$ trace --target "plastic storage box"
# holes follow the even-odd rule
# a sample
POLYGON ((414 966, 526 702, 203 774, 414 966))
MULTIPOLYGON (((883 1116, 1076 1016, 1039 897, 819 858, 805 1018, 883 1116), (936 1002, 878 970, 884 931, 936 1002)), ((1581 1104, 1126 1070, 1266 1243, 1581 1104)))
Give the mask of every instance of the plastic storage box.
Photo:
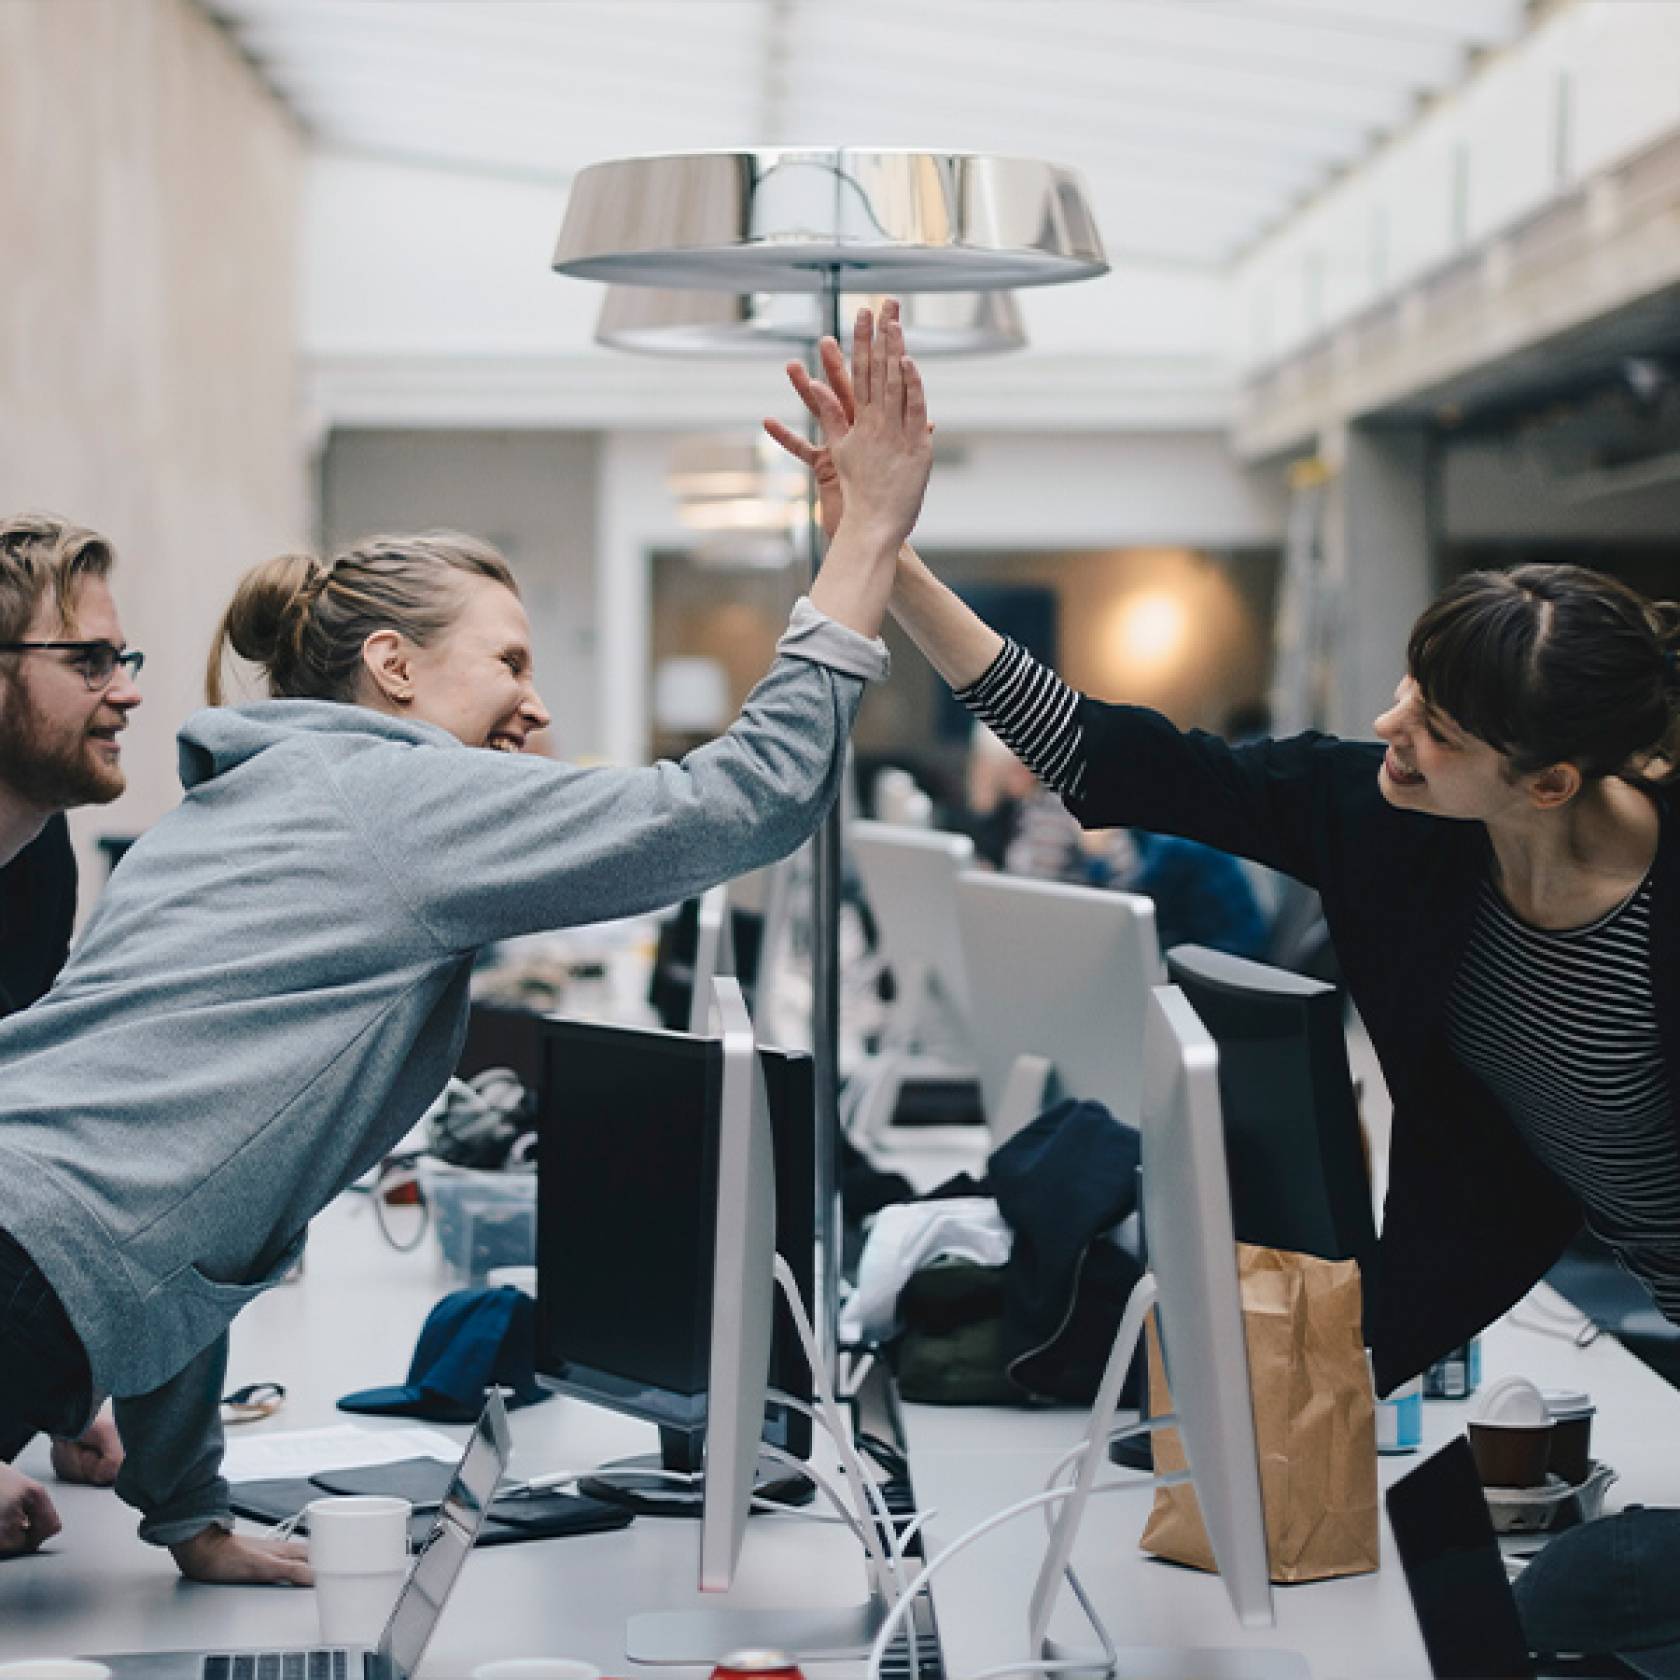
POLYGON ((484 1286, 487 1273, 494 1268, 535 1263, 537 1182, 535 1172, 499 1172, 463 1168, 427 1159, 421 1162, 420 1182, 432 1215, 432 1226, 446 1278, 456 1287, 484 1286))

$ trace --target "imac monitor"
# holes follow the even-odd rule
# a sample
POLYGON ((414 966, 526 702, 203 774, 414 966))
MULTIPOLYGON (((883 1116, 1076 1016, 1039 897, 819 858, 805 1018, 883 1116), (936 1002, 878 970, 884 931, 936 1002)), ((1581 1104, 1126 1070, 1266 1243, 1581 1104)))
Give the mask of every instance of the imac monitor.
POLYGON ((1146 1019, 1140 1120, 1144 1216, 1164 1359, 1178 1426, 1209 1540, 1234 1610, 1244 1627, 1269 1626, 1273 1623, 1268 1558, 1220 1100, 1219 1055, 1214 1041, 1180 989, 1168 985, 1154 990, 1146 1019))
POLYGON ((701 1533, 699 1586, 701 1591, 727 1591, 732 1582, 757 1481, 758 1449, 766 1408, 776 1296, 774 1278, 776 1239, 775 1158, 763 1072, 757 1059, 751 1021, 736 982, 721 978, 712 985, 721 1036, 722 1092, 718 1122, 711 1281, 707 1443, 701 1533))
MULTIPOLYGON (((546 1064, 539 1118, 537 1374, 544 1384, 660 1426, 665 1468, 697 1473, 707 1423, 711 1352, 720 1326, 714 1319, 715 1240, 714 1201, 722 1161, 724 1105, 740 1101, 741 1081, 729 1059, 729 1039, 561 1020, 544 1022, 546 1064)), ((764 1118, 774 1149, 774 1242, 809 1300, 815 1264, 814 1107, 812 1063, 805 1054, 757 1049, 764 1118)), ((810 1399, 811 1380, 790 1314, 777 1302, 769 1381, 795 1398, 810 1399)), ((788 1408, 771 1407, 762 1428, 765 1440, 800 1457, 810 1452, 810 1419, 788 1408)))
POLYGON ((1137 1124, 1144 1019, 1152 988, 1161 976, 1153 903, 1139 895, 970 871, 957 882, 957 905, 969 986, 975 1048, 988 1120, 999 1137, 1011 1127, 1004 1114, 1004 1094, 1017 1056, 1041 1056, 1051 1065, 1056 1095, 1102 1102, 1123 1123, 1137 1124))
POLYGON ((1273 1626, 1268 1555, 1220 1110, 1218 1054, 1213 1040, 1179 990, 1167 985, 1153 990, 1145 1019, 1140 1117, 1143 1204, 1152 1265, 1127 1313, 1098 1396, 1074 1493, 1062 1504, 1033 1596, 1029 1631, 1034 1654, 1058 1654, 1046 1634, 1097 1466, 1103 1463, 1122 1380, 1138 1347, 1139 1303, 1154 1302, 1176 1421, 1208 1538, 1230 1603, 1244 1628, 1273 1626))
POLYGON ((973 844, 966 836, 859 820, 849 824, 846 837, 860 873, 886 959, 912 1010, 922 1001, 913 989, 932 985, 953 1013, 960 1028, 969 1026, 967 978, 957 914, 957 880, 972 865, 973 844))
POLYGON ((1220 1090, 1236 1236, 1241 1241, 1339 1260, 1354 1258, 1368 1277, 1378 1246, 1370 1187, 1346 1051, 1341 993, 1328 984, 1201 947, 1185 945, 1168 952, 1167 971, 1218 1046, 1220 1090))
MULTIPOLYGON (((762 1478, 759 1448, 771 1368, 777 1356, 773 1327, 787 1308, 776 1300, 777 1215, 780 1150, 773 1097, 738 982, 721 976, 712 985, 719 1080, 712 1175, 694 1199, 704 1202, 707 1216, 709 1329, 707 1430, 700 1532, 699 1585, 701 1592, 727 1592, 733 1580, 757 1486, 762 1478)), ((724 1661, 729 1653, 757 1647, 793 1648, 809 1658, 863 1655, 874 1632, 878 1614, 874 1601, 837 1610, 731 1609, 668 1612, 632 1618, 625 1649, 632 1662, 655 1664, 724 1661)), ((802 1296, 809 1288, 809 1266, 798 1282, 802 1296)))

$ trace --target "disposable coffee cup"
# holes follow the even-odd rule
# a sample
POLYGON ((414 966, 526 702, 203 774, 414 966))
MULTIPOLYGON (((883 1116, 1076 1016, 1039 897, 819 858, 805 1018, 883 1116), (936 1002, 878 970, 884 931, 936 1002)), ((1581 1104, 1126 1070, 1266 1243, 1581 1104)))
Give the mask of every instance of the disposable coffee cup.
POLYGON ((1484 1486, 1528 1488, 1544 1485, 1551 1455, 1554 1426, 1549 1420, 1542 1424, 1510 1424, 1489 1420, 1479 1420, 1468 1423, 1469 1442, 1479 1478, 1484 1486))
POLYGON ((1553 1426, 1548 1469, 1574 1487, 1587 1481, 1592 1469, 1590 1446, 1593 1420, 1596 1410, 1589 1394, 1582 1390, 1542 1389, 1553 1426))
POLYGON ((370 1646, 376 1644, 404 1582, 409 1565, 408 1528, 413 1506, 405 1499, 383 1496, 344 1496, 315 1500, 307 1508, 310 1562, 314 1577, 322 1644, 370 1646))
POLYGON ((11 1661, 0 1664, 0 1680, 110 1680, 111 1670, 107 1665, 90 1660, 70 1658, 37 1658, 11 1661))
POLYGON ((471 1672, 471 1680, 602 1680, 602 1670, 588 1662, 559 1658, 525 1658, 493 1661, 474 1668, 471 1672))

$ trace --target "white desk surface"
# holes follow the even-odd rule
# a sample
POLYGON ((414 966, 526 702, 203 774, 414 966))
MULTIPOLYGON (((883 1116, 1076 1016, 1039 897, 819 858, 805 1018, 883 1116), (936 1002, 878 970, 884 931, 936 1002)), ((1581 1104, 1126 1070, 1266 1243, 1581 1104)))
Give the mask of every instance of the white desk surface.
MULTIPOLYGON (((425 1680, 461 1680, 477 1662, 499 1657, 561 1654, 594 1662, 610 1675, 704 1676, 706 1668, 636 1669, 624 1659, 624 1621, 635 1612, 708 1606, 843 1605, 862 1597, 864 1575, 853 1541, 841 1530, 772 1519, 752 1523, 736 1590, 724 1601, 696 1594, 697 1525, 643 1518, 622 1532, 491 1548, 471 1558, 421 1671, 425 1680)), ((210 1587, 180 1582, 169 1554, 137 1541, 134 1515, 107 1491, 64 1486, 51 1479, 44 1442, 34 1443, 19 1461, 51 1489, 66 1529, 41 1555, 0 1563, 0 1660, 43 1654, 313 1641, 317 1627, 313 1594, 295 1589, 210 1587)), ((1075 1560, 1120 1645, 1278 1645, 1305 1653, 1318 1679, 1396 1680, 1428 1674, 1402 1578, 1384 1529, 1384 1567, 1372 1576, 1277 1591, 1277 1629, 1262 1635, 1239 1630, 1217 1579, 1147 1560, 1136 1550, 1147 1494, 1094 1500, 1075 1560)), ((429 1247, 405 1257, 384 1246, 365 1203, 351 1198, 317 1220, 304 1279, 263 1296, 236 1324, 228 1385, 275 1379, 288 1387, 287 1405, 257 1432, 344 1423, 334 1399, 353 1388, 402 1379, 424 1314, 444 1288, 429 1247)), ((1543 1384, 1589 1388, 1599 1406, 1593 1449, 1622 1473, 1608 1502, 1680 1503, 1680 1395, 1606 1337, 1586 1349, 1506 1323, 1485 1338, 1485 1381, 1518 1369, 1543 1384)), ((929 1538, 934 1550, 984 1516, 1040 1489, 1054 1459, 1083 1432, 1081 1412, 906 1407, 916 1491, 923 1505, 939 1507, 929 1538)), ((955 1678, 1024 1653, 1026 1608, 1043 1541, 1042 1520, 1027 1516, 977 1546, 934 1585, 949 1671, 955 1678)), ((582 1467, 654 1446, 652 1428, 557 1398, 512 1414, 516 1475, 582 1467)), ((1425 1404, 1426 1450, 1460 1430, 1469 1407, 1463 1402, 1425 1404)), ((1056 1634, 1084 1647, 1090 1639, 1070 1601, 1059 1611, 1056 1634)), ((1418 1461, 1405 1456, 1381 1461, 1386 1480, 1418 1461)), ((824 1667, 836 1680, 862 1672, 856 1664, 824 1667)))
MULTIPOLYGON (((462 1680, 479 1661, 520 1656, 566 1656, 595 1663, 608 1675, 706 1676, 709 1666, 633 1669, 624 1656, 625 1620, 639 1612, 698 1608, 849 1604, 864 1597, 863 1567, 855 1541, 841 1529, 771 1518, 751 1524, 735 1589, 725 1597, 697 1594, 698 1523, 641 1518, 622 1531, 488 1548, 470 1558, 420 1670, 423 1680, 462 1680)), ((309 1645, 318 1636, 314 1593, 293 1588, 209 1586, 182 1582, 168 1553, 136 1539, 136 1515, 108 1491, 66 1486, 51 1478, 45 1441, 35 1442, 18 1465, 48 1485, 65 1529, 40 1555, 0 1562, 0 1660, 40 1655, 258 1644, 309 1645)), ((403 1379, 425 1313, 448 1286, 437 1274, 432 1246, 401 1256, 382 1243, 364 1200, 348 1197, 315 1221, 303 1281, 265 1294, 236 1321, 228 1387, 268 1379, 286 1384, 288 1400, 276 1417, 232 1433, 362 1422, 374 1427, 405 1420, 353 1419, 334 1408, 338 1394, 403 1379)), ((567 1398, 512 1412, 515 1476, 578 1468, 657 1447, 654 1429, 567 1398)), ((464 1427, 442 1431, 464 1441, 464 1427)))
MULTIPOLYGON (((1151 1498, 1145 1492, 1095 1498, 1088 1507, 1073 1563, 1118 1646, 1282 1647, 1305 1655, 1316 1680, 1407 1680, 1430 1673, 1386 1519, 1382 1517, 1382 1568, 1362 1577, 1274 1589, 1276 1628, 1258 1632, 1240 1628, 1217 1578, 1148 1558, 1136 1548, 1151 1498)), ((1605 1508, 1631 1503, 1680 1504, 1680 1394, 1607 1336, 1587 1348, 1504 1321, 1484 1336, 1484 1384, 1516 1371, 1543 1385, 1588 1389, 1598 1405, 1592 1451, 1619 1471, 1605 1508)), ((991 1512, 1041 1491, 1056 1459, 1082 1435, 1082 1413, 908 1406, 906 1416, 917 1501, 940 1512, 930 1524, 930 1555, 991 1512)), ((992 1534, 943 1571, 932 1587, 947 1665, 953 1680, 1026 1653, 1027 1608, 1044 1542, 1044 1521, 1035 1512, 992 1534)), ((1424 1454, 1462 1431, 1473 1401, 1424 1402, 1424 1454)), ((1062 1594, 1051 1637, 1080 1650, 1097 1642, 1069 1593, 1062 1594)), ((1379 1477, 1385 1486, 1419 1462, 1421 1454, 1381 1457, 1379 1477)), ((1138 1474, 1112 1467, 1104 1480, 1138 1474)))

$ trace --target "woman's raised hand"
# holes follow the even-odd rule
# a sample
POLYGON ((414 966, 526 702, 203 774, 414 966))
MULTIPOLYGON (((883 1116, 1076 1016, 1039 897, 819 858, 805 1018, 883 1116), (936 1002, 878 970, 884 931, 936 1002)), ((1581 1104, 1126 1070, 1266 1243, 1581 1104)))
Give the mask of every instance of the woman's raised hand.
POLYGON ((931 433, 920 375, 905 353, 898 303, 887 300, 878 325, 868 310, 860 310, 854 329, 851 369, 837 341, 825 337, 819 351, 825 381, 814 380, 802 365, 791 362, 786 370, 797 394, 819 423, 824 443, 815 446, 776 419, 764 421, 770 437, 815 473, 824 527, 832 537, 846 511, 903 542, 915 525, 931 465, 931 433))

